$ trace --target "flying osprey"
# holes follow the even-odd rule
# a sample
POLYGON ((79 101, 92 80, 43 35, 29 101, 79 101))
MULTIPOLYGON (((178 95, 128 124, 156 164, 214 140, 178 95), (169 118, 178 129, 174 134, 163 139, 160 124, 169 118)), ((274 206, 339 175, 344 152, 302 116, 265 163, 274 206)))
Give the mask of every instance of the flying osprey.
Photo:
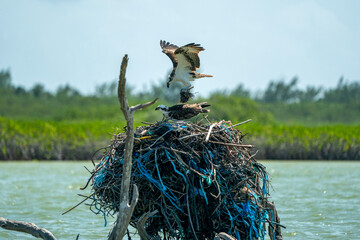
POLYGON ((154 110, 159 110, 163 113, 164 117, 173 120, 182 120, 189 119, 196 116, 200 113, 207 113, 211 110, 203 109, 204 108, 210 106, 207 102, 202 102, 204 103, 194 104, 180 104, 169 107, 168 107, 164 105, 160 105, 154 110))
POLYGON ((198 44, 191 43, 181 47, 180 48, 177 46, 168 42, 161 40, 160 45, 162 49, 162 52, 166 54, 171 60, 173 64, 173 69, 171 73, 167 82, 167 87, 169 87, 172 81, 179 81, 186 85, 187 87, 191 86, 190 81, 193 81, 198 78, 209 77, 214 77, 211 75, 202 74, 194 72, 200 67, 200 60, 198 54, 201 51, 206 50, 198 44))

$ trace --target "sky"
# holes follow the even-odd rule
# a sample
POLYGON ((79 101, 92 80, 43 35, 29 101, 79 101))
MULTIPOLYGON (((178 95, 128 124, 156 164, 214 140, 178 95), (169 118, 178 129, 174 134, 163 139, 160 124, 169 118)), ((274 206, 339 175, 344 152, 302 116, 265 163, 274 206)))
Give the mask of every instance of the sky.
POLYGON ((283 79, 288 82, 294 75, 299 77, 299 87, 310 86, 335 87, 340 77, 353 81, 360 81, 360 0, 339 1, 335 0, 276 0, 242 1, 184 0, 180 1, 162 0, 34 0, 0 0, 0 70, 10 69, 13 83, 30 89, 35 83, 40 83, 53 92, 61 85, 69 84, 85 94, 94 92, 95 86, 107 82, 111 82, 118 78, 120 63, 125 53, 129 55, 127 82, 138 91, 162 80, 165 88, 166 75, 172 67, 170 59, 161 52, 159 40, 165 40, 180 46, 193 42, 201 44, 206 50, 200 53, 201 65, 199 72, 215 76, 195 81, 195 91, 203 95, 219 89, 231 89, 240 84, 253 91, 264 89, 270 81, 283 79))

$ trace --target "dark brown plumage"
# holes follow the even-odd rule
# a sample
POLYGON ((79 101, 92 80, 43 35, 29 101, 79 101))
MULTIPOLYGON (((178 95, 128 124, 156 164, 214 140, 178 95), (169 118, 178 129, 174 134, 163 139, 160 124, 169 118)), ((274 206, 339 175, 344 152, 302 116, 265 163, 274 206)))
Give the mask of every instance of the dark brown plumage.
POLYGON ((180 104, 169 107, 168 107, 164 105, 160 105, 154 110, 160 110, 166 118, 174 120, 182 120, 189 119, 196 116, 201 113, 207 113, 211 110, 206 109, 202 109, 209 106, 211 106, 206 102, 202 102, 204 103, 186 104, 180 104))
POLYGON ((190 87, 188 88, 184 88, 180 90, 180 101, 181 103, 185 103, 189 101, 189 99, 194 97, 194 94, 189 91, 194 87, 190 87))

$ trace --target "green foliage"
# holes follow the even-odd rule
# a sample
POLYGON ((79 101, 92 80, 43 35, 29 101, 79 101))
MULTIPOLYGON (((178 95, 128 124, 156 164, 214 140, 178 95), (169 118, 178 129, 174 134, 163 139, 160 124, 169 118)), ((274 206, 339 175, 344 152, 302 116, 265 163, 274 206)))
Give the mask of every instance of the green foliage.
POLYGON ((350 83, 345 81, 344 78, 340 78, 340 79, 336 88, 327 90, 324 93, 323 101, 325 102, 329 102, 334 103, 334 102, 339 103, 360 104, 360 83, 358 82, 354 82, 350 83))
POLYGON ((71 122, 59 122, 36 120, 13 120, 0 117, 0 160, 13 159, 45 159, 49 160, 66 159, 68 160, 89 159, 91 154, 110 138, 110 134, 115 134, 121 130, 116 127, 122 125, 122 123, 113 121, 93 121, 71 122))
MULTIPOLYGON (((326 90, 318 87, 309 86, 304 90, 297 88, 298 78, 294 77, 288 84, 283 80, 271 81, 266 89, 255 98, 241 83, 232 90, 218 90, 210 95, 208 99, 193 99, 193 102, 208 101, 211 105, 211 111, 209 117, 214 120, 227 119, 234 121, 240 121, 251 118, 260 123, 264 124, 276 122, 280 123, 312 125, 345 123, 346 124, 360 124, 360 82, 349 82, 341 78, 337 86, 326 90)), ((35 84, 29 91, 20 86, 14 86, 11 82, 11 75, 9 70, 2 70, 0 74, 0 116, 16 119, 39 119, 53 121, 78 120, 121 120, 122 116, 117 98, 117 81, 98 85, 94 94, 85 96, 81 95, 79 91, 68 85, 58 87, 57 91, 53 94, 49 92, 40 84, 35 84)), ((173 105, 179 100, 179 91, 183 85, 175 83, 166 89, 165 79, 156 83, 151 83, 150 87, 138 93, 134 93, 133 88, 128 86, 127 91, 129 103, 134 105, 152 100, 156 97, 160 98, 158 104, 173 105)), ((151 107, 138 113, 136 118, 142 121, 155 121, 161 119, 162 115, 151 107)))
POLYGON ((283 81, 277 81, 279 82, 271 81, 269 84, 263 95, 262 100, 262 101, 267 102, 285 102, 287 103, 296 101, 296 100, 298 96, 298 91, 296 88, 297 83, 299 78, 295 77, 289 82, 291 83, 287 84, 283 81))
POLYGON ((62 99, 71 98, 80 96, 80 95, 79 91, 73 88, 69 85, 68 84, 64 86, 59 86, 56 92, 56 97, 62 99))
POLYGON ((31 94, 36 98, 44 98, 42 99, 46 98, 51 97, 51 94, 46 91, 44 86, 41 84, 35 84, 30 91, 31 94))
POLYGON ((153 99, 158 98, 163 100, 173 105, 174 104, 179 101, 180 97, 179 96, 180 89, 184 87, 181 83, 176 82, 172 82, 169 88, 166 88, 166 86, 165 81, 161 81, 157 84, 153 83, 151 84, 149 89, 141 92, 135 95, 131 96, 136 97, 144 101, 148 101, 149 99, 153 99))
POLYGON ((250 99, 246 98, 242 98, 231 95, 227 96, 220 94, 212 94, 208 100, 211 104, 211 113, 210 115, 212 119, 217 120, 225 119, 227 120, 231 119, 231 121, 235 122, 239 122, 250 118, 255 120, 257 122, 265 124, 272 123, 275 121, 273 116, 270 112, 261 110, 261 109, 258 103, 250 99))
POLYGON ((262 110, 271 112, 278 123, 293 124, 315 125, 328 124, 360 124, 360 83, 355 81, 351 82, 346 81, 341 77, 336 87, 324 90, 323 88, 319 87, 308 86, 305 90, 297 89, 297 83, 298 79, 295 76, 288 84, 281 80, 276 82, 272 80, 262 96, 258 97, 257 100, 262 103, 262 110))
POLYGON ((249 133, 247 141, 254 143, 258 146, 260 151, 258 157, 266 159, 300 159, 319 160, 323 159, 330 160, 360 160, 360 125, 355 126, 341 125, 332 125, 307 127, 300 125, 270 125, 248 124, 243 127, 245 132, 249 133))
POLYGON ((352 125, 360 123, 360 104, 334 103, 329 103, 321 101, 315 102, 293 103, 290 104, 280 103, 275 103, 271 104, 265 103, 262 106, 262 110, 271 112, 274 115, 277 122, 285 124, 297 124, 313 126, 313 125, 336 124, 352 124, 352 125))
POLYGON ((232 96, 235 96, 243 98, 250 98, 250 91, 244 88, 243 84, 239 84, 231 93, 232 96))
MULTIPOLYGON (((360 82, 349 82, 341 78, 335 88, 325 89, 309 86, 304 90, 297 88, 298 79, 294 77, 288 84, 284 80, 270 82, 266 90, 255 97, 240 84, 233 90, 219 90, 210 95, 208 99, 194 99, 193 102, 207 101, 211 105, 209 119, 213 121, 228 120, 236 123, 252 118, 254 122, 242 126, 249 135, 246 139, 250 143, 260 146, 259 158, 292 159, 360 159, 360 126, 360 82), (347 126, 333 124, 348 124, 347 126)), ((101 147, 105 146, 111 137, 109 134, 118 133, 125 125, 117 97, 117 82, 107 83, 97 86, 94 94, 85 96, 69 85, 60 86, 54 94, 49 92, 40 84, 35 84, 30 90, 11 84, 11 75, 9 70, 2 70, 0 76, 0 159, 88 159, 90 153, 101 147)), ((134 105, 160 98, 157 104, 173 105, 178 101, 181 84, 172 84, 168 90, 163 80, 157 84, 152 83, 149 89, 136 93, 128 86, 127 93, 129 104, 134 105)), ((152 106, 135 114, 136 125, 140 125, 143 121, 154 122, 162 119, 162 115, 152 106)))
MULTIPOLYGON (((101 98, 112 97, 116 97, 117 95, 117 89, 118 83, 117 81, 113 81, 110 83, 104 83, 100 85, 96 86, 95 95, 97 97, 101 98)), ((131 94, 132 88, 130 87, 128 87, 127 92, 127 94, 131 94)))
MULTIPOLYGON (((0 117, 0 160, 15 159, 45 159, 49 160, 60 159, 89 159, 91 154, 97 149, 107 145, 111 139, 111 134, 122 132, 126 122, 108 120, 66 121, 60 122, 52 121, 30 120, 25 121, 21 120, 13 120, 0 117)), ((248 135, 244 138, 248 143, 257 145, 260 151, 256 158, 265 159, 337 159, 360 160, 360 125, 355 126, 335 125, 330 126, 308 127, 297 125, 290 126, 286 125, 270 124, 257 124, 252 122, 238 127, 242 132, 248 135)), ((142 124, 138 121, 135 125, 139 126, 142 124)))
POLYGON ((10 70, 3 70, 1 71, 0 72, 0 89, 7 89, 11 88, 12 84, 11 86, 11 75, 10 70))
POLYGON ((307 86, 307 87, 305 91, 297 91, 298 97, 300 102, 302 103, 315 102, 317 99, 319 95, 322 90, 322 88, 320 87, 307 86))

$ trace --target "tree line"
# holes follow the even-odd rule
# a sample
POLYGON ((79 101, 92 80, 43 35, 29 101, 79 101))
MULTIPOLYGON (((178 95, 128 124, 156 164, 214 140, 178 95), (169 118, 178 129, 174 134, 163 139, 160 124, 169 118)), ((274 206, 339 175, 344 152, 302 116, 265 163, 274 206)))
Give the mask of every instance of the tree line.
MULTIPOLYGON (((278 103, 313 102, 320 101, 332 103, 332 102, 343 103, 352 103, 356 104, 360 102, 360 81, 348 81, 343 77, 340 78, 336 86, 331 88, 326 89, 322 87, 308 86, 304 89, 299 89, 297 85, 299 81, 298 77, 294 77, 288 82, 282 80, 270 81, 266 88, 261 92, 254 93, 245 88, 243 84, 239 84, 232 90, 217 90, 210 95, 227 95, 253 99, 259 102, 270 103, 278 103)), ((61 98, 93 96, 101 98, 110 97, 116 97, 117 91, 117 81, 115 80, 109 83, 104 83, 95 87, 94 94, 83 95, 75 88, 68 84, 64 85, 60 85, 54 93, 49 92, 41 83, 36 83, 28 90, 21 86, 15 86, 12 82, 10 70, 0 70, 0 88, 1 92, 20 96, 25 95, 31 95, 36 98, 45 97, 56 97, 61 98)), ((131 86, 127 91, 131 97, 144 98, 152 98, 158 96, 169 102, 174 101, 177 96, 178 92, 181 87, 181 84, 174 83, 175 86, 171 88, 167 91, 163 91, 164 87, 162 83, 166 81, 159 81, 161 82, 151 84, 149 88, 135 94, 131 86)))
MULTIPOLYGON (((212 110, 218 118, 231 119, 239 119, 248 115, 256 117, 265 123, 275 121, 286 123, 303 123, 307 124, 326 123, 358 123, 360 118, 360 82, 346 80, 341 76, 336 86, 328 88, 312 86, 307 86, 304 90, 298 87, 299 77, 293 77, 290 81, 280 80, 271 80, 263 91, 251 92, 242 84, 237 85, 234 89, 224 89, 210 93, 207 98, 197 97, 196 101, 204 100, 217 103, 212 106, 212 110)), ((117 91, 117 81, 102 84, 95 87, 95 91, 91 94, 84 95, 75 88, 67 84, 59 86, 55 92, 50 92, 40 83, 35 84, 29 89, 13 85, 10 70, 1 70, 0 75, 0 115, 5 117, 24 118, 38 118, 54 120, 79 119, 89 117, 93 118, 112 117, 111 110, 118 114, 117 91)), ((174 104, 178 99, 180 84, 174 86, 166 91, 163 91, 165 81, 160 81, 156 83, 154 81, 149 87, 140 92, 135 92, 131 86, 126 89, 130 104, 160 97, 160 104, 174 104)), ((154 112, 146 111, 145 120, 154 120, 154 112)))

